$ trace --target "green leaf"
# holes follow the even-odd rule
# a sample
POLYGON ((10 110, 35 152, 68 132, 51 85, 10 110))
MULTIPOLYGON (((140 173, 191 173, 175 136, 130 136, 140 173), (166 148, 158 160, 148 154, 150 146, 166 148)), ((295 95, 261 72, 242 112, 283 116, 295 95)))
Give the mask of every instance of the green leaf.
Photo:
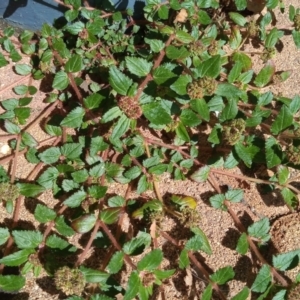
POLYGON ((178 94, 181 95, 186 95, 187 91, 186 90, 187 84, 191 82, 191 79, 189 75, 180 75, 177 80, 169 87, 178 94))
POLYGON ((23 76, 30 74, 32 70, 32 66, 25 64, 17 64, 16 66, 15 64, 15 69, 17 74, 21 75, 25 75, 23 76))
POLYGON ((153 271, 153 273, 157 279, 162 280, 170 278, 175 272, 177 270, 173 269, 164 270, 157 269, 153 271))
POLYGON ((1 101, 1 106, 6 110, 12 110, 16 108, 18 106, 19 102, 18 100, 14 98, 12 98, 5 100, 1 101))
POLYGON ((247 234, 245 233, 241 233, 243 234, 239 237, 236 249, 237 252, 243 255, 245 255, 247 252, 249 248, 249 242, 248 244, 247 234))
POLYGON ((144 39, 145 43, 149 44, 150 46, 151 51, 155 52, 156 53, 160 52, 165 46, 165 43, 164 45, 163 41, 156 39, 150 39, 146 38, 144 39))
POLYGON ((279 113, 276 118, 271 127, 271 131, 273 134, 277 134, 288 127, 293 123, 293 115, 290 110, 287 106, 283 105, 279 113))
POLYGON ((17 275, 0 275, 0 289, 6 292, 15 292, 19 290, 25 285, 26 281, 25 277, 24 277, 17 275))
POLYGON ((110 275, 111 274, 109 274, 105 272, 93 269, 87 268, 82 266, 81 265, 80 270, 83 274, 87 283, 99 283, 104 285, 106 282, 110 275))
POLYGON ((268 61, 266 65, 260 71, 257 75, 254 81, 254 84, 258 87, 263 87, 268 84, 271 80, 275 72, 275 66, 273 62, 272 61, 268 61))
POLYGON ((239 142, 233 146, 237 154, 243 161, 247 167, 251 167, 253 160, 254 156, 259 152, 259 148, 255 146, 252 145, 248 147, 246 147, 240 142, 239 142))
POLYGON ((24 183, 18 183, 17 185, 19 189, 21 195, 28 197, 34 197, 42 193, 45 189, 45 188, 41 186, 36 184, 24 183))
POLYGON ((201 300, 211 300, 212 294, 213 289, 211 284, 209 284, 205 289, 202 294, 201 300))
POLYGON ((188 240, 185 245, 185 249, 188 250, 193 251, 197 251, 201 250, 206 253, 210 255, 212 253, 211 250, 210 246, 206 237, 202 231, 202 234, 197 234, 193 237, 188 240))
POLYGON ((286 296, 287 290, 284 289, 278 292, 273 296, 272 300, 285 300, 286 298, 286 296))
POLYGON ((13 123, 8 120, 5 120, 4 125, 5 128, 8 133, 13 134, 18 134, 22 131, 21 130, 17 125, 13 123))
POLYGON ((61 234, 65 236, 72 236, 75 232, 71 227, 66 224, 63 216, 59 216, 55 221, 55 227, 57 231, 61 234))
POLYGON ((55 89, 59 90, 63 90, 67 88, 69 84, 69 79, 67 73, 63 71, 60 71, 56 73, 52 84, 52 88, 55 89))
POLYGON ((65 192, 68 192, 79 188, 79 184, 73 180, 65 179, 64 179, 62 183, 62 187, 65 192))
POLYGON ((157 268, 158 268, 161 263, 163 259, 163 253, 161 249, 155 249, 145 255, 137 264, 137 267, 138 271, 152 271, 157 268))
POLYGON ((47 164, 52 164, 58 161, 61 155, 60 149, 57 147, 50 147, 38 155, 39 159, 43 162, 47 164))
MULTIPOLYGON (((250 293, 250 291, 248 287, 244 287, 242 291, 241 291, 230 300, 247 300, 250 293)), ((274 298, 272 299, 274 300, 274 298)))
POLYGON ((85 24, 83 22, 77 21, 79 22, 75 22, 70 24, 65 27, 65 29, 69 32, 74 35, 78 35, 85 27, 85 24))
POLYGON ((248 84, 252 79, 254 72, 253 70, 249 70, 249 71, 242 73, 238 76, 237 81, 242 83, 243 84, 248 84))
POLYGON ((62 250, 66 248, 71 245, 67 242, 67 241, 61 238, 55 234, 51 234, 53 235, 48 236, 46 240, 46 245, 51 248, 55 249, 59 249, 62 250))
POLYGON ((229 99, 228 102, 225 107, 221 113, 220 117, 219 115, 219 120, 222 122, 235 118, 238 112, 238 110, 237 101, 234 99, 229 99))
POLYGON ((243 71, 247 71, 252 68, 252 61, 250 57, 246 54, 242 52, 235 52, 232 57, 234 62, 239 62, 243 65, 242 66, 243 71))
POLYGON ((125 177, 132 180, 136 178, 140 175, 142 171, 140 167, 138 166, 133 166, 133 167, 126 171, 124 174, 125 177))
POLYGON ((241 73, 242 69, 242 63, 238 61, 239 62, 236 62, 232 69, 230 71, 228 75, 228 82, 231 83, 235 82, 241 73))
POLYGON ((298 206, 298 197, 289 189, 285 187, 280 191, 282 196, 288 207, 292 209, 296 209, 298 206))
POLYGON ((272 28, 270 32, 267 34, 265 42, 265 47, 267 48, 271 48, 275 47, 275 46, 281 37, 283 37, 284 33, 283 31, 279 30, 276 28, 272 28))
POLYGON ((126 63, 126 66, 130 72, 131 73, 139 77, 143 77, 148 75, 150 72, 153 65, 153 63, 149 62, 146 60, 142 58, 134 57, 128 57, 128 55, 125 59, 126 63))
POLYGON ((122 207, 126 204, 126 200, 121 196, 117 195, 118 196, 114 196, 108 199, 108 206, 111 207, 122 207))
POLYGON ((114 207, 110 208, 107 208, 101 211, 100 215, 100 219, 105 223, 107 224, 111 224, 116 223, 122 211, 122 208, 118 207, 114 207))
POLYGON ((272 257, 273 266, 277 269, 281 271, 285 271, 294 267, 299 264, 300 250, 295 250, 286 253, 280 254, 277 255, 272 257))
POLYGON ((181 113, 180 118, 181 121, 184 126, 188 126, 193 127, 199 125, 201 122, 201 120, 198 115, 191 110, 189 109, 183 109, 181 113))
POLYGON ((39 231, 19 230, 14 230, 12 233, 15 242, 20 249, 30 249, 38 247, 42 242, 43 240, 43 236, 39 231))
POLYGON ((218 194, 213 196, 209 199, 211 206, 212 204, 212 207, 226 211, 227 210, 225 205, 224 202, 226 199, 224 195, 222 194, 218 194))
POLYGON ((210 117, 210 114, 208 105, 204 99, 193 99, 195 100, 191 100, 190 104, 192 109, 198 113, 201 117, 203 119, 206 121, 209 121, 210 117))
POLYGON ((37 180, 38 183, 45 188, 48 189, 52 188, 54 183, 59 175, 59 174, 58 170, 54 167, 49 167, 41 174, 37 180))
POLYGON ((249 235, 256 238, 260 239, 263 242, 265 242, 269 240, 270 238, 269 232, 270 228, 270 223, 269 219, 265 217, 249 226, 247 230, 249 235))
POLYGON ((123 246, 123 250, 126 254, 130 255, 134 255, 142 246, 147 247, 149 246, 151 242, 151 238, 150 234, 142 232, 139 232, 137 236, 124 244, 123 246))
POLYGON ((145 116, 150 122, 156 125, 162 125, 171 123, 172 119, 169 112, 166 111, 164 106, 159 102, 154 102, 147 104, 143 105, 142 109, 145 116))
POLYGON ((94 185, 93 185, 88 188, 88 194, 92 197, 96 199, 101 199, 106 194, 107 188, 106 186, 94 185))
POLYGON ((238 11, 239 11, 243 10, 247 8, 247 0, 234 0, 236 6, 238 11))
POLYGON ((201 239, 202 245, 200 250, 201 250, 210 255, 212 254, 212 250, 210 246, 209 241, 204 232, 198 227, 192 227, 191 230, 197 237, 201 239))
POLYGON ((83 117, 85 115, 85 111, 82 107, 78 107, 69 112, 68 115, 61 121, 60 125, 63 126, 71 128, 78 128, 81 126, 83 117))
POLYGON ((130 120, 124 113, 119 119, 115 125, 112 132, 111 136, 111 140, 114 140, 118 139, 129 129, 130 125, 130 120))
POLYGON ((298 95, 296 95, 292 100, 289 105, 290 112, 293 114, 297 113, 300 108, 300 96, 298 95))
POLYGON ((200 168, 195 172, 191 175, 191 179, 197 182, 205 182, 207 179, 209 175, 210 169, 210 167, 206 165, 207 166, 204 166, 200 168))
POLYGON ((23 132, 22 135, 22 141, 24 144, 25 145, 31 147, 37 147, 38 145, 38 143, 31 134, 27 132, 23 132))
POLYGON ((226 200, 230 201, 234 203, 237 203, 243 200, 244 194, 242 189, 238 189, 234 190, 228 190, 225 194, 226 200))
POLYGON ((288 179, 290 174, 289 171, 289 169, 285 166, 282 165, 278 166, 277 170, 278 176, 278 180, 281 185, 284 185, 288 179))
POLYGON ((160 6, 158 9, 157 13, 158 13, 159 18, 164 19, 162 20, 167 20, 169 16, 169 11, 168 7, 164 6, 160 6))
POLYGON ((84 98, 83 103, 84 101, 84 105, 86 108, 91 110, 99 107, 100 104, 104 98, 105 97, 99 94, 95 93, 88 96, 89 97, 84 98))
POLYGON ((148 189, 148 183, 146 175, 142 175, 139 180, 138 182, 137 189, 137 193, 140 194, 144 192, 148 189))
POLYGON ((46 124, 44 128, 47 134, 51 135, 52 136, 59 136, 62 134, 62 130, 61 127, 52 125, 46 124))
POLYGON ((109 273, 112 274, 117 274, 121 269, 124 263, 124 254, 122 251, 118 251, 116 252, 115 252, 111 259, 106 268, 109 273))
POLYGON ((248 21, 247 20, 247 19, 240 14, 235 12, 229 12, 229 15, 230 19, 238 25, 243 27, 248 21))
POLYGON ((106 123, 113 120, 122 115, 122 112, 118 106, 116 106, 112 108, 105 113, 102 117, 101 121, 102 123, 106 123))
POLYGON ((118 70, 116 66, 111 66, 109 70, 109 82, 113 89, 118 93, 122 95, 127 95, 127 92, 129 88, 132 84, 132 80, 121 72, 121 71, 118 70))
POLYGON ((68 72, 73 73, 81 71, 81 70, 83 67, 82 57, 78 54, 74 54, 67 62, 65 65, 65 71, 68 72))
POLYGON ((296 31, 295 28, 292 32, 292 34, 293 40, 297 48, 300 49, 300 31, 296 31))
POLYGON ((26 107, 19 107, 14 109, 15 116, 17 117, 19 123, 22 125, 26 123, 26 119, 30 116, 30 112, 31 112, 30 108, 26 107))
POLYGON ((90 155, 96 155, 99 151, 103 151, 107 149, 108 147, 108 145, 105 141, 104 143, 103 137, 99 136, 97 137, 93 137, 91 140, 90 151, 90 155))
POLYGON ((230 46, 233 50, 237 50, 240 46, 242 42, 242 36, 238 26, 233 26, 231 30, 231 36, 230 34, 229 44, 230 46))
POLYGON ((264 93, 260 95, 259 94, 258 103, 256 103, 260 106, 264 106, 269 104, 271 103, 273 99, 273 95, 271 91, 264 93))
POLYGON ((174 60, 182 60, 189 56, 190 54, 188 50, 184 47, 178 48, 172 45, 171 45, 166 48, 166 55, 169 59, 174 60))
POLYGON ((176 76, 173 72, 165 67, 161 66, 158 66, 153 72, 153 80, 159 85, 163 84, 164 83, 170 79, 176 76))
POLYGON ((81 155, 82 151, 82 145, 79 143, 67 143, 63 145, 60 150, 61 150, 61 154, 67 158, 71 160, 74 159, 78 158, 81 155))
POLYGON ((212 281, 220 285, 224 284, 228 281, 234 278, 235 274, 235 273, 232 267, 230 266, 226 267, 224 267, 218 270, 213 274, 209 276, 212 281))
POLYGON ((6 244, 6 242, 10 236, 10 234, 7 228, 0 228, 0 245, 3 245, 5 242, 6 244))
POLYGON ((3 67, 7 65, 8 63, 8 62, 5 58, 1 52, 0 54, 0 67, 3 67))
POLYGON ((35 148, 30 148, 26 153, 26 155, 25 155, 28 162, 33 163, 31 164, 36 164, 40 162, 41 161, 37 158, 36 154, 37 156, 37 149, 35 148))
POLYGON ((272 278, 272 276, 271 271, 269 266, 264 264, 261 268, 254 281, 251 287, 251 290, 255 292, 262 293, 266 290, 271 282, 272 278))
POLYGON ((72 227, 76 232, 81 233, 86 233, 90 231, 94 226, 96 223, 97 219, 95 215, 93 214, 86 214, 72 221, 72 227))
POLYGON ((200 78, 205 76, 215 78, 220 74, 221 68, 221 56, 219 55, 217 55, 212 57, 200 64, 201 65, 198 68, 200 78))
POLYGON ((200 23, 204 25, 209 25, 211 23, 211 19, 208 13, 204 10, 199 10, 198 14, 199 22, 200 23))
POLYGON ((34 214, 35 219, 41 223, 46 223, 55 219, 56 217, 56 212, 52 209, 46 206, 39 204, 38 203, 35 209, 34 214))
POLYGON ((138 273, 135 271, 132 271, 128 280, 127 286, 125 290, 126 290, 123 300, 132 300, 137 294, 139 290, 140 283, 140 279, 138 273))
POLYGON ((182 140, 189 143, 190 139, 189 135, 184 125, 180 122, 179 121, 175 129, 176 135, 182 140))
POLYGON ((187 249, 183 249, 180 254, 179 259, 179 268, 181 269, 185 269, 188 265, 189 267, 190 262, 189 260, 188 251, 187 249))
MULTIPOLYGON (((6 266, 19 266, 28 260, 28 256, 36 251, 33 249, 24 249, 19 251, 18 251, 6 256, 1 259, 0 258, 0 263, 5 265, 6 266)), ((0 281, 0 286, 1 284, 1 279, 0 281)))
POLYGON ((69 197, 63 202, 64 204, 65 205, 69 207, 78 207, 81 203, 86 197, 86 192, 82 190, 80 190, 69 197))
POLYGON ((177 30, 175 36, 176 39, 183 43, 188 44, 194 41, 194 39, 191 35, 186 32, 182 30, 177 30))
POLYGON ((267 139, 266 140, 265 150, 266 154, 266 158, 267 166, 268 168, 272 168, 280 164, 282 159, 281 156, 282 156, 282 152, 277 143, 277 140, 273 137, 272 136, 267 139))

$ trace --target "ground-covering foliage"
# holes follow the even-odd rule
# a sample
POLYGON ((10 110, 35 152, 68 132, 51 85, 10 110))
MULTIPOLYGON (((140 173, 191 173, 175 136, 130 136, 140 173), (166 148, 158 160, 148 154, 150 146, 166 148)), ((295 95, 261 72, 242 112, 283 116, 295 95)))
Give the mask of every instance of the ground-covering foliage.
POLYGON ((250 250, 260 264, 255 280, 236 294, 232 299, 298 299, 300 275, 291 283, 283 273, 299 264, 300 250, 274 255, 270 263, 261 253, 261 246, 267 246, 270 239, 270 220, 264 217, 246 228, 231 208, 243 199, 243 188, 222 190, 214 175, 230 176, 242 182, 252 182, 280 192, 290 211, 298 210, 298 191, 290 177, 291 168, 300 168, 300 125, 299 121, 300 97, 288 98, 262 89, 288 79, 289 71, 277 70, 272 59, 276 54, 280 38, 285 34, 292 34, 296 45, 300 47, 300 11, 277 0, 266 0, 267 13, 256 18, 248 18, 247 0, 224 1, 210 0, 173 0, 164 2, 148 0, 143 8, 144 18, 134 18, 131 10, 116 12, 109 2, 103 0, 97 10, 78 0, 66 0, 62 3, 67 7, 64 19, 55 22, 53 26, 44 24, 39 34, 24 30, 16 42, 13 38, 14 30, 8 27, 1 36, 0 67, 6 66, 10 61, 16 62, 14 70, 17 74, 50 83, 51 90, 45 100, 47 106, 37 119, 29 122, 31 111, 30 104, 37 89, 30 85, 18 85, 14 87, 15 97, 0 102, 4 111, 0 116, 2 128, 7 134, 1 136, 1 140, 7 141, 13 152, 0 161, 12 163, 9 171, 2 167, 0 188, 3 205, 11 215, 11 224, 0 227, 0 242, 3 252, 0 269, 2 273, 9 267, 17 267, 19 275, 6 274, 0 275, 0 288, 7 292, 20 290, 25 284, 25 274, 32 271, 37 277, 42 269, 55 278, 56 287, 69 300, 89 299, 108 300, 123 295, 123 299, 150 299, 154 289, 159 286, 162 294, 165 281, 171 278, 178 270, 161 267, 164 261, 164 252, 157 242, 158 236, 178 248, 178 269, 184 269, 192 265, 203 273, 208 284, 198 299, 229 299, 220 286, 235 278, 233 267, 228 265, 210 274, 204 262, 198 259, 200 253, 212 254, 209 239, 197 224, 196 199, 184 194, 165 197, 160 191, 159 176, 168 171, 174 180, 192 179, 197 182, 208 181, 216 191, 210 198, 210 205, 231 215, 240 235, 235 251, 244 256, 250 250), (50 190, 57 202, 55 209, 39 203, 35 206, 34 217, 40 225, 36 230, 26 230, 19 226, 19 213, 25 197, 35 198, 50 190), (190 235, 182 243, 159 225, 167 214, 190 228, 190 235), (259 178, 233 174, 230 168, 250 168, 254 165, 260 165, 272 171, 271 178, 259 178), (264 64, 259 72, 253 72, 253 57, 243 51, 243 44, 257 41, 264 48, 259 55, 264 64), (292 30, 277 30, 272 10, 278 7, 288 9, 292 30), (85 260, 90 250, 103 247, 102 268, 85 267, 85 260), (16 178, 19 155, 24 155, 29 163, 36 165, 26 180, 16 178), (113 181, 126 185, 128 192, 124 195, 107 195, 107 188, 113 181), (40 141, 28 131, 39 122, 49 137, 46 141, 40 141), (85 234, 88 238, 81 250, 72 243, 72 237, 85 234), (18 63, 24 55, 31 56, 30 64, 18 63), (145 197, 147 190, 153 190, 157 198, 145 197), (135 191, 137 196, 128 198, 129 191, 135 191), (203 151, 210 154, 203 160, 203 151))

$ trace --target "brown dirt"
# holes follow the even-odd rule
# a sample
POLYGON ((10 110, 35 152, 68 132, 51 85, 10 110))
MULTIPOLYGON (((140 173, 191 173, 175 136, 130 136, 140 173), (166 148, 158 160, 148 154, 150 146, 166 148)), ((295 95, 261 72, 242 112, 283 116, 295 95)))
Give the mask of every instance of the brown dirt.
MULTIPOLYGON (((200 216, 197 225, 204 231, 208 238, 213 252, 211 256, 201 253, 196 257, 206 263, 214 271, 222 267, 232 265, 236 273, 236 277, 226 285, 221 287, 229 299, 236 294, 245 286, 251 284, 259 268, 259 264, 250 252, 244 256, 239 255, 235 250, 236 244, 239 234, 229 214, 212 208, 208 203, 208 199, 214 192, 213 188, 207 183, 196 183, 189 180, 183 181, 174 181, 165 173, 159 179, 159 185, 163 196, 170 194, 184 194, 197 199, 197 210, 200 216)), ((281 225, 276 230, 276 224, 280 224, 280 217, 290 213, 280 196, 276 192, 265 194, 254 183, 250 183, 245 192, 244 201, 238 204, 231 206, 246 226, 265 216, 274 221, 274 226, 271 232, 275 239, 281 236, 279 232, 281 225)), ((201 299, 201 294, 207 283, 202 274, 195 267, 191 267, 185 271, 179 271, 160 289, 155 290, 152 299, 201 299)), ((290 34, 282 38, 282 48, 277 54, 274 60, 277 70, 292 70, 292 75, 288 80, 279 86, 271 88, 274 93, 281 93, 286 96, 291 97, 300 93, 300 59, 290 34)), ((57 293, 52 281, 48 276, 43 272, 36 280, 31 273, 27 275, 27 284, 17 295, 0 295, 0 299, 11 299, 18 300, 25 299, 36 300, 65 299, 57 293)), ((56 203, 50 192, 37 199, 26 199, 21 212, 21 220, 33 227, 38 225, 34 218, 30 207, 35 204, 37 200, 53 208, 56 203)), ((11 65, 0 69, 0 101, 16 96, 7 87, 22 78, 11 71, 11 65)), ((168 217, 159 225, 172 236, 183 240, 187 237, 189 229, 177 224, 173 218, 168 217)), ((157 242, 164 250, 166 257, 163 267, 172 268, 177 265, 179 251, 160 237, 157 242)), ((45 94, 39 91, 35 96, 31 106, 32 112, 31 119, 36 118, 45 106, 45 94)), ((289 5, 299 6, 298 0, 285 1, 286 10, 284 14, 277 12, 278 27, 282 28, 289 27, 288 10, 289 5)), ((26 178, 33 168, 21 155, 18 159, 17 177, 26 178)), ((239 184, 234 178, 224 177, 216 177, 221 186, 228 186, 232 188, 238 188, 239 184)), ((126 187, 115 184, 110 186, 109 192, 124 196, 126 187)), ((31 131, 39 142, 48 136, 37 126, 31 131)), ((2 209, 0 213, 0 221, 3 225, 11 217, 2 209)), ((258 52, 262 49, 247 44, 243 50, 250 52, 258 52)), ((262 66, 261 61, 257 59, 254 68, 257 72, 262 66)), ((299 234, 294 234, 294 245, 299 244, 299 234)), ((238 174, 249 171, 235 169, 231 171, 238 174)), ((275 240, 273 250, 288 250, 278 247, 275 240)), ((270 257, 270 247, 265 252, 265 257, 270 257)), ((293 221, 299 221, 299 214, 293 216, 293 221)), ((286 274, 294 279, 295 272, 286 274)), ((292 171, 293 176, 298 176, 298 172, 292 171)), ((25 56, 24 61, 29 60, 25 56)), ((6 163, 6 167, 12 168, 6 163)), ((0 140, 3 144, 6 141, 0 140)), ((256 170, 258 174, 261 170, 256 170)))

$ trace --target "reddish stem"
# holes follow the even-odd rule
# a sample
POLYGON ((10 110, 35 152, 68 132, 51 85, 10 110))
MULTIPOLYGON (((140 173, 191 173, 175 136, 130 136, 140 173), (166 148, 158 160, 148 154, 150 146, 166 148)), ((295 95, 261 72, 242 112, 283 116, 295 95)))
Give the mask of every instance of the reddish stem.
MULTIPOLYGON (((99 221, 100 227, 101 227, 109 238, 112 243, 114 246, 118 251, 122 251, 122 249, 121 247, 106 225, 105 223, 100 220, 99 221)), ((135 270, 136 268, 135 264, 132 261, 130 257, 126 254, 124 254, 124 258, 127 263, 131 266, 131 268, 135 270)))

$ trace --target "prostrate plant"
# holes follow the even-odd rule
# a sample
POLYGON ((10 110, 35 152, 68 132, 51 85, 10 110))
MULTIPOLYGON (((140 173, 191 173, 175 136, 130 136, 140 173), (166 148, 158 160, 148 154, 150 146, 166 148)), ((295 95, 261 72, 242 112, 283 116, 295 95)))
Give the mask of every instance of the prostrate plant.
MULTIPOLYGON (((211 274, 207 270, 207 266, 195 256, 201 252, 211 255, 213 251, 205 234, 197 225, 196 200, 188 195, 173 195, 168 199, 160 193, 159 176, 167 171, 176 180, 192 179, 197 182, 209 181, 217 193, 209 199, 214 208, 228 211, 241 234, 236 247, 237 252, 244 255, 251 249, 261 265, 253 284, 244 288, 231 299, 242 300, 258 294, 260 299, 292 299, 299 288, 300 274, 294 283, 288 282, 282 273, 294 266, 294 262, 300 258, 300 250, 274 255, 271 266, 260 252, 260 246, 269 243, 270 220, 264 217, 246 228, 231 207, 244 198, 243 189, 222 191, 214 175, 230 176, 238 180, 266 185, 279 191, 291 211, 297 209, 300 191, 293 186, 289 168, 298 168, 300 163, 299 122, 300 96, 290 99, 261 89, 267 86, 281 82, 289 77, 289 71, 277 71, 272 58, 277 53, 276 46, 284 32, 272 26, 272 10, 282 3, 277 0, 266 0, 268 12, 258 20, 243 16, 242 12, 247 6, 247 0, 236 0, 227 7, 227 1, 205 0, 173 0, 163 3, 151 0, 146 2, 144 20, 134 20, 132 11, 116 12, 110 3, 104 2, 98 9, 85 6, 78 0, 65 0, 65 21, 43 26, 39 35, 25 30, 16 42, 13 29, 5 29, 0 40, 3 52, 0 56, 0 66, 5 66, 11 61, 16 62, 14 69, 17 74, 25 76, 12 88, 17 97, 0 102, 5 112, 0 115, 5 133, 0 140, 8 141, 14 153, 1 159, 2 164, 11 163, 9 175, 2 167, 0 175, 1 198, 12 217, 10 227, 0 227, 0 243, 3 247, 1 271, 7 266, 19 267, 20 275, 0 275, 0 288, 6 291, 18 291, 25 285, 25 274, 32 270, 37 277, 43 267, 55 279, 56 287, 71 299, 109 300, 121 293, 124 299, 150 299, 154 288, 173 276, 177 269, 162 269, 166 254, 158 245, 158 237, 163 238, 178 248, 178 268, 185 269, 192 263, 202 273, 208 284, 199 298, 205 300, 214 298, 229 299, 220 286, 235 278, 233 266, 225 266, 211 274), (55 210, 39 203, 35 206, 34 217, 42 230, 23 230, 18 227, 19 213, 25 196, 35 198, 50 189, 57 202, 55 210), (30 104, 37 89, 30 84, 32 80, 51 80, 52 89, 45 100, 48 104, 37 119, 28 123, 31 112, 30 104), (191 235, 183 244, 160 227, 165 215, 171 216, 191 229, 191 235), (255 163, 274 171, 272 178, 255 178, 234 174, 227 170, 244 165, 249 168, 255 163), (257 39, 263 48, 261 58, 265 64, 257 74, 253 71, 251 58, 243 49, 243 45, 253 39, 257 39), (19 155, 25 155, 27 161, 35 166, 26 180, 15 177, 19 155), (91 248, 102 248, 106 254, 95 268, 85 267, 85 259, 91 248), (112 181, 127 185, 125 196, 107 194, 107 189, 112 181), (50 137, 41 142, 28 131, 38 124, 50 137), (70 242, 78 234, 88 234, 88 240, 81 251, 70 242), (142 195, 153 188, 157 199, 146 197, 128 198, 130 190, 142 195), (30 64, 17 63, 24 55, 31 56, 30 64), (124 267, 129 275, 125 286, 121 285, 124 267), (211 154, 208 160, 203 160, 202 151, 211 154), (29 84, 21 84, 27 79, 29 84)), ((296 44, 300 48, 299 9, 290 6, 288 13, 295 29, 291 32, 296 44)))

